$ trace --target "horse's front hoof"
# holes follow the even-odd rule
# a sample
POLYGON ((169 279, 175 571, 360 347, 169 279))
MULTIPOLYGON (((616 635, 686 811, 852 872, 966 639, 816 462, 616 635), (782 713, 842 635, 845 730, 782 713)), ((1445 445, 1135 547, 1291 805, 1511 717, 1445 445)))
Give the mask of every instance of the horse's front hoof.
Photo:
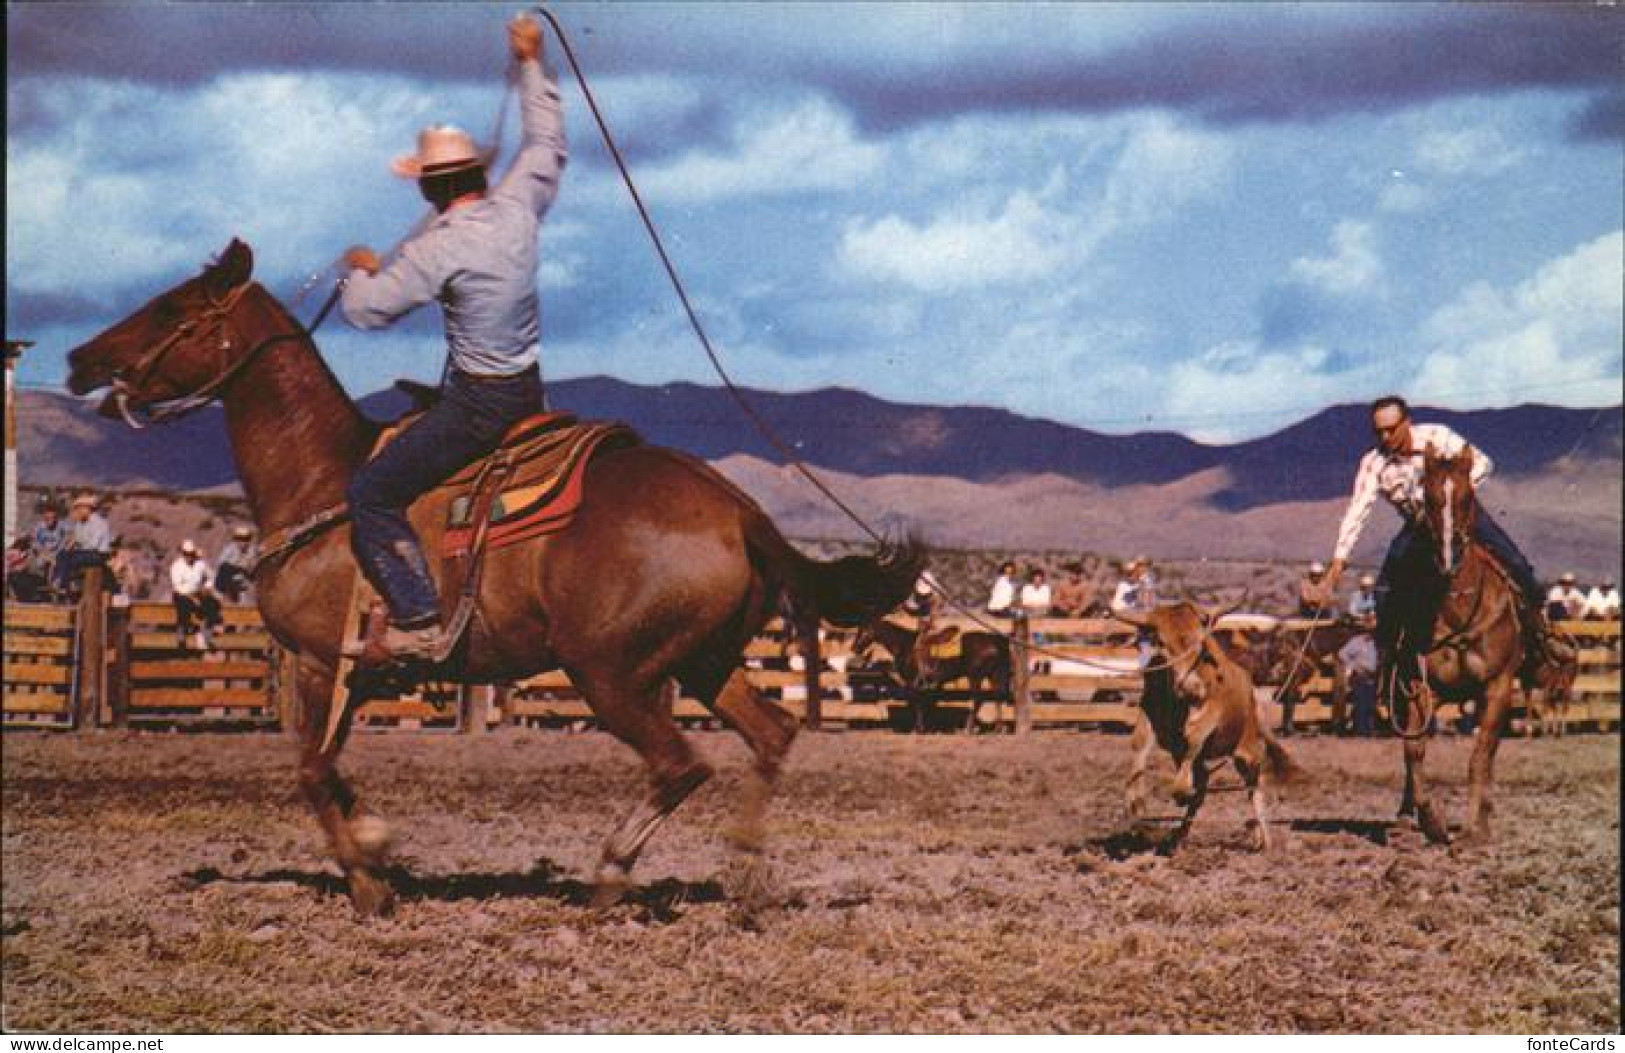
POLYGON ((396 900, 394 892, 387 883, 371 875, 360 872, 352 872, 348 878, 348 891, 351 904, 358 915, 367 918, 387 916, 393 912, 396 900))
POLYGON ((1449 844, 1451 839, 1446 824, 1433 806, 1420 806, 1417 811, 1418 824, 1428 841, 1435 844, 1444 845, 1449 844))

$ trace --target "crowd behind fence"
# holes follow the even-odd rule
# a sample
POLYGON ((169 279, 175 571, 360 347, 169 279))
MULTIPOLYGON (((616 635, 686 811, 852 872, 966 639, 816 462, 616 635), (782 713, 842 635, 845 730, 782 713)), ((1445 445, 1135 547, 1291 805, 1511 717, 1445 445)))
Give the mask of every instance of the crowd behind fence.
MULTIPOLYGON (((78 606, 7 604, 4 628, 4 726, 63 729, 121 726, 208 726, 288 730, 298 723, 292 655, 274 643, 253 606, 226 606, 208 651, 193 650, 177 639, 174 607, 167 603, 111 603, 98 572, 92 571, 78 606)), ((1135 719, 1141 682, 1133 628, 1110 619, 1070 618, 1000 621, 997 627, 1012 634, 1013 684, 1009 699, 973 698, 964 682, 945 683, 929 700, 941 726, 963 726, 975 707, 974 722, 986 728, 1076 727, 1127 728, 1135 719)), ((800 652, 774 621, 745 650, 745 674, 757 688, 813 727, 913 727, 908 694, 883 665, 854 653, 852 631, 823 631, 817 696, 809 698, 800 652)), ((356 713, 357 730, 441 729, 474 732, 505 724, 584 728, 592 725, 593 713, 562 671, 501 685, 429 685, 409 696, 367 702, 356 713)), ((1580 670, 1569 706, 1557 718, 1574 728, 1618 729, 1620 717, 1620 622, 1572 621, 1560 625, 1580 643, 1580 670)), ((1318 672, 1302 685, 1293 721, 1299 729, 1327 728, 1338 715, 1338 684, 1318 672)), ((1217 630, 1233 648, 1256 646, 1273 634, 1303 632, 1316 622, 1239 614, 1222 619, 1217 630)), ((686 723, 712 723, 716 716, 673 684, 673 714, 686 723)), ((1513 719, 1532 731, 1537 719, 1521 697, 1513 719)), ((1271 702, 1271 684, 1260 684, 1260 701, 1271 702)), ((1456 715, 1446 707, 1441 723, 1456 715)))

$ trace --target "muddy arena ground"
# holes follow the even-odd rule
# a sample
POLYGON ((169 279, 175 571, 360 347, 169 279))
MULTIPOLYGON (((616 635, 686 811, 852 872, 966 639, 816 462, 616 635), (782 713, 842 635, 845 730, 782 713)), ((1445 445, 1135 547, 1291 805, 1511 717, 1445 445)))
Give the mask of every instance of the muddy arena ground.
MULTIPOLYGON (((355 919, 294 781, 292 741, 268 734, 6 734, 3 745, 4 1026, 48 1032, 464 1032, 1599 1032, 1619 1029, 1619 738, 1615 735, 1508 741, 1498 769, 1498 838, 1490 845, 1425 846, 1409 822, 1393 822, 1401 768, 1397 743, 1301 737, 1290 744, 1314 780, 1280 793, 1274 805, 1275 852, 1249 850, 1242 793, 1215 793, 1179 855, 1159 858, 1121 814, 1129 742, 1124 735, 1043 731, 1029 738, 806 733, 798 743, 775 808, 770 853, 775 904, 744 926, 726 898, 730 856, 720 837, 747 764, 743 746, 723 732, 693 736, 720 771, 658 834, 638 867, 631 899, 603 914, 588 908, 586 887, 602 838, 643 785, 633 753, 603 735, 509 729, 487 737, 361 735, 346 751, 346 772, 395 828, 399 910, 385 921, 355 919)), ((1443 736, 1430 751, 1431 768, 1454 822, 1464 810, 1467 740, 1443 736)))

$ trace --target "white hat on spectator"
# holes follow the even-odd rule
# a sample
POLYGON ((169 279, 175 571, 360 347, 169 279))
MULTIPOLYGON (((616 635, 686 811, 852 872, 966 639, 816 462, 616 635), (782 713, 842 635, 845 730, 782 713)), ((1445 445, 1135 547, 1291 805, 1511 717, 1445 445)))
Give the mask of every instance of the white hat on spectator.
POLYGON ((1309 574, 1314 575, 1321 575, 1325 573, 1326 569, 1325 565, 1318 561, 1310 563, 1308 570, 1309 574))
POLYGON ((1376 583, 1375 577, 1368 573, 1360 575, 1359 582, 1360 587, 1374 587, 1376 583))
POLYGON ((253 533, 251 528, 247 526, 237 526, 232 531, 232 536, 237 539, 246 540, 250 539, 253 533))
POLYGON ((96 497, 89 493, 82 493, 73 500, 72 505, 73 508, 84 507, 94 508, 98 502, 96 497))
POLYGON ((1573 584, 1576 580, 1576 575, 1570 571, 1565 571, 1560 577, 1560 582, 1566 584, 1573 584))
POLYGON ((179 550, 184 555, 198 555, 199 551, 195 543, 190 539, 184 539, 181 544, 179 550))

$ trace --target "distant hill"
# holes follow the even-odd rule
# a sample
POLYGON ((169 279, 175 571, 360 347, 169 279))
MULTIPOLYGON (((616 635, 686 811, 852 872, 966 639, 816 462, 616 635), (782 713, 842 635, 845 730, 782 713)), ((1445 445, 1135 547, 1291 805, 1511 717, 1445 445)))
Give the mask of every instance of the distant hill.
MULTIPOLYGON (((1203 444, 1167 431, 1115 436, 984 407, 932 407, 895 403, 841 388, 803 393, 747 392, 752 404, 806 462, 827 473, 875 520, 914 523, 939 543, 978 546, 1145 548, 1183 555, 1307 558, 1326 555, 1358 455, 1371 443, 1364 405, 1335 406, 1267 437, 1229 445, 1203 444)), ((1527 404, 1510 409, 1461 412, 1418 408, 1418 417, 1450 424, 1488 452, 1497 462, 1497 486, 1485 498, 1538 560, 1586 571, 1618 570, 1622 447, 1622 407, 1576 410, 1527 404)), ((217 407, 161 428, 134 432, 64 395, 25 390, 18 399, 21 471, 24 483, 198 491, 233 487, 235 471, 217 407)), ((804 536, 852 536, 853 529, 787 468, 722 390, 684 383, 650 387, 600 377, 553 382, 551 401, 587 417, 625 419, 654 442, 681 448, 717 463, 767 506, 789 531, 804 536)), ((405 396, 388 389, 360 401, 368 415, 387 420, 406 407, 405 396)), ((1390 531, 1375 527, 1361 550, 1369 557, 1390 531)))

